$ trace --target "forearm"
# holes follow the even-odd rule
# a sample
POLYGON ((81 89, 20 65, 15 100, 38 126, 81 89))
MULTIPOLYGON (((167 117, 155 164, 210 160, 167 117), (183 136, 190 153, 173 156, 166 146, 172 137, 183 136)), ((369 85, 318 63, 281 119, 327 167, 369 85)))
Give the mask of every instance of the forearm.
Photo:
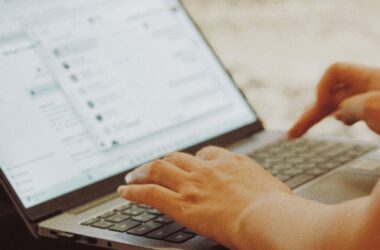
POLYGON ((247 209, 241 220, 238 235, 233 246, 237 249, 316 249, 362 249, 364 243, 360 240, 371 236, 363 232, 365 217, 367 215, 368 199, 362 199, 335 206, 330 206, 300 198, 294 195, 276 195, 260 202, 247 209))

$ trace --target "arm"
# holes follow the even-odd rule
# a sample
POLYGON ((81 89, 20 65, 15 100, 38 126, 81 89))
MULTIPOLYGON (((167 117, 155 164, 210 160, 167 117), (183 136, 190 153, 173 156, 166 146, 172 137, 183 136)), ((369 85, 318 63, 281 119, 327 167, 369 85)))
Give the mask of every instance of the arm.
MULTIPOLYGON (((378 221, 370 212, 370 204, 375 201, 371 197, 367 197, 348 202, 343 204, 330 206, 307 200, 294 196, 290 197, 281 197, 274 198, 254 209, 252 209, 250 214, 244 222, 240 233, 238 234, 242 238, 238 241, 244 244, 239 245, 237 249, 251 249, 255 246, 259 249, 342 249, 348 250, 369 249, 380 249, 380 227, 378 221)), ((379 199, 375 202, 380 204, 379 199)))

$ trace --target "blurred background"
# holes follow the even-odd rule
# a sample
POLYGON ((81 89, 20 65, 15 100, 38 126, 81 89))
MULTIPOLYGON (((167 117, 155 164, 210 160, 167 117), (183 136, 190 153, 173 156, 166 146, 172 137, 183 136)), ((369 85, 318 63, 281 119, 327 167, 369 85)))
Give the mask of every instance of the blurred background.
MULTIPOLYGON (((334 62, 351 62, 380 67, 380 1, 369 0, 234 0, 183 0, 206 36, 236 80, 246 93, 252 103, 263 120, 268 129, 287 129, 292 125, 305 109, 311 105, 315 99, 315 88, 325 69, 334 62)), ((369 131, 365 124, 359 123, 349 128, 330 118, 328 118, 309 132, 320 134, 348 135, 360 139, 380 141, 380 137, 369 131)))

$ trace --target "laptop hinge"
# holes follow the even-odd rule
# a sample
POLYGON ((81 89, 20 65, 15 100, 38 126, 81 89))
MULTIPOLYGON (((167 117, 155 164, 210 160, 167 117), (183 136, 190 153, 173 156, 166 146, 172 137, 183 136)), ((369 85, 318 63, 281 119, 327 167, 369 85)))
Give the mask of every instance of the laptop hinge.
POLYGON ((44 216, 39 218, 36 220, 34 220, 34 222, 38 222, 37 223, 45 220, 56 216, 61 214, 64 212, 61 210, 55 210, 55 211, 45 214, 44 216))

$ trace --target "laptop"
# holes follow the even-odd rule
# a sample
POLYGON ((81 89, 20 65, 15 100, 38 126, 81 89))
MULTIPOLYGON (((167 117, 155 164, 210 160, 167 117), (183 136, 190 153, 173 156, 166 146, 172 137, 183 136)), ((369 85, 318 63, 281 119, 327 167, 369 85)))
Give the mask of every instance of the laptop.
POLYGON ((30 231, 37 238, 48 238, 112 249, 221 249, 217 244, 196 234, 154 208, 117 198, 115 190, 122 184, 126 173, 143 164, 174 151, 194 152, 206 145, 218 145, 250 156, 275 176, 289 185, 298 194, 306 198, 332 204, 369 194, 379 176, 380 156, 378 146, 359 141, 329 137, 308 137, 288 142, 284 132, 266 131, 258 117, 191 19, 182 3, 176 0, 0 0, 0 150, 1 182, 30 231))

